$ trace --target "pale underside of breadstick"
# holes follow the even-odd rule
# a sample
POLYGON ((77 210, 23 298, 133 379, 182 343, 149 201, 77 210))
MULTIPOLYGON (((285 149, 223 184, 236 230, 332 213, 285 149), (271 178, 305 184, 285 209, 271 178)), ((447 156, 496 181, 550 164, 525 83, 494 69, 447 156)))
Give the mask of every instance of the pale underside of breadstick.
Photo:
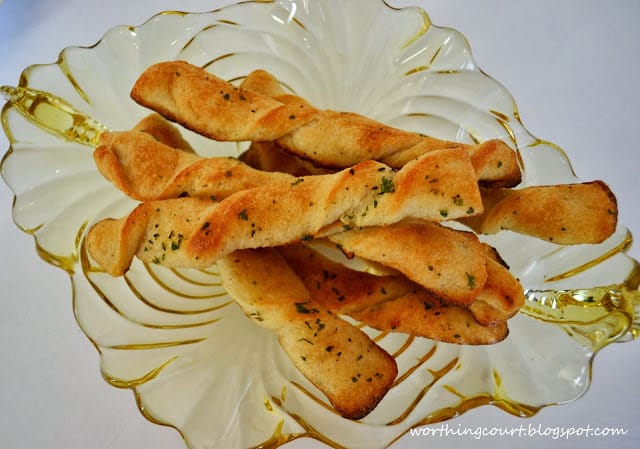
POLYGON ((401 276, 378 276, 348 268, 342 264, 332 260, 303 245, 279 247, 279 250, 305 284, 313 299, 329 310, 350 316, 364 324, 383 331, 403 332, 412 335, 449 343, 474 345, 493 344, 505 338, 508 332, 506 321, 495 318, 485 325, 478 322, 468 308, 450 304, 435 296, 425 289, 401 276))
MULTIPOLYGON (((215 140, 230 141, 273 141, 297 155, 323 166, 340 168, 350 166, 369 159, 379 160, 397 169, 427 151, 456 148, 469 149, 472 145, 444 141, 390 127, 358 114, 326 110, 318 110, 304 101, 281 102, 251 89, 238 88, 206 71, 183 61, 170 61, 156 64, 148 68, 137 80, 131 92, 132 98, 139 103, 186 127, 215 140)), ((487 172, 497 179, 480 179, 489 183, 501 185, 516 185, 521 178, 516 154, 502 141, 493 141, 484 149, 471 151, 480 155, 479 161, 487 166, 487 172), (500 154, 493 159, 487 156, 487 151, 500 154)), ((484 169, 478 168, 480 174, 484 169)))
POLYGON ((601 181, 543 186, 531 186, 518 189, 483 189, 482 194, 485 211, 481 216, 461 220, 479 233, 492 234, 505 230, 528 235, 562 245, 601 243, 615 231, 617 224, 617 203, 615 197, 607 185, 601 181))
POLYGON ((325 174, 333 171, 315 165, 309 161, 299 158, 285 151, 279 147, 273 142, 253 142, 238 158, 249 166, 271 172, 282 172, 291 174, 295 176, 303 176, 313 174, 325 174))
POLYGON ((397 374, 395 360, 375 343, 362 331, 315 301, 293 270, 274 248, 237 251, 219 260, 218 265, 225 288, 248 316, 261 326, 274 331, 284 351, 298 370, 313 384, 326 395, 332 405, 342 416, 353 419, 362 418, 376 406, 390 388, 397 374))
POLYGON ((151 113, 139 121, 132 130, 146 133, 155 137, 154 138, 168 146, 189 153, 194 153, 194 149, 188 141, 184 139, 179 129, 159 114, 155 113, 151 113))
POLYGON ((507 320, 516 314, 525 303, 524 290, 519 280, 514 277, 495 249, 485 244, 485 259, 487 274, 487 279, 478 295, 468 307, 477 322, 486 326, 499 321, 507 320))

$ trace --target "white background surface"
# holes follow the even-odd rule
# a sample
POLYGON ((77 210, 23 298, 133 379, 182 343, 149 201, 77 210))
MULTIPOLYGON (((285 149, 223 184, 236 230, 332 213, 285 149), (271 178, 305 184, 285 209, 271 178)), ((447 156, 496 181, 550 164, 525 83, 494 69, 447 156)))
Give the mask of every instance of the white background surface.
MULTIPOLYGON (((568 154, 580 179, 605 179, 618 197, 621 221, 640 237, 638 119, 640 67, 640 3, 636 0, 541 0, 516 2, 505 0, 390 0, 393 6, 419 5, 428 11, 434 23, 456 28, 468 37, 476 60, 483 70, 504 84, 516 98, 524 124, 535 135, 560 145, 568 154)), ((137 448, 182 449, 185 445, 176 431, 149 423, 138 413, 132 393, 108 386, 99 375, 98 354, 76 325, 71 308, 70 281, 65 273, 41 261, 36 254, 32 238, 17 230, 11 219, 12 192, 0 182, 0 448, 130 449, 137 448)), ((640 342, 611 345, 596 357, 593 369, 594 383, 584 397, 570 404, 547 408, 531 419, 514 418, 490 406, 476 409, 449 423, 450 428, 503 427, 623 427, 629 435, 608 441, 596 437, 555 440, 550 437, 487 437, 477 440, 472 437, 404 437, 394 448, 474 448, 478 447, 563 448, 640 448, 640 342)), ((15 85, 22 69, 31 64, 54 62, 63 46, 94 44, 109 27, 121 24, 138 25, 160 10, 207 11, 229 2, 210 0, 6 0, 0 3, 0 84, 15 85)), ((322 444, 300 439, 286 448, 321 448, 322 444)), ((640 260, 640 248, 633 247, 629 254, 640 260)), ((9 146, 3 134, 0 143, 2 154, 9 146)))

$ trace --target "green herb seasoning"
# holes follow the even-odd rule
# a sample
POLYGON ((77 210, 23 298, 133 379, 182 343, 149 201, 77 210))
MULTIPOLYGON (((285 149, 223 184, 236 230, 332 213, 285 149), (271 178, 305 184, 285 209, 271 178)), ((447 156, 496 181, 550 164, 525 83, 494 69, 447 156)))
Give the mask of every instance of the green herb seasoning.
POLYGON ((475 276, 471 274, 467 273, 464 274, 466 274, 468 287, 471 289, 475 288, 475 276))
POLYGON ((395 192, 395 187, 392 179, 390 178, 382 177, 381 181, 380 190, 380 194, 391 193, 395 192))
POLYGON ((294 303, 296 308, 297 313, 307 314, 316 313, 319 311, 315 308, 310 308, 306 307, 311 303, 311 301, 308 301, 304 302, 300 302, 294 303))

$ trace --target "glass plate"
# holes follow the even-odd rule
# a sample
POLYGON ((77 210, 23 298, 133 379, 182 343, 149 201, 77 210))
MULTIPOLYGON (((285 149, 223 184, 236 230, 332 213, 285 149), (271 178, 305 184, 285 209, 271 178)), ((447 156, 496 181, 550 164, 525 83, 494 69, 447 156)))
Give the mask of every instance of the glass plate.
MULTIPOLYGON (((360 421, 345 420, 333 411, 322 394, 293 368, 272 335, 248 320, 222 289, 217 271, 172 270, 135 263, 125 277, 113 278, 97 269, 86 254, 83 239, 87 228, 102 217, 126 215, 134 204, 100 176, 93 164, 92 147, 102 129, 129 129, 148 112, 128 98, 132 83, 147 66, 161 60, 186 59, 236 83, 256 67, 270 71, 290 89, 319 107, 358 112, 398 127, 468 143, 501 138, 517 150, 524 168, 523 186, 577 181, 563 150, 532 135, 522 125, 514 99, 498 82, 484 74, 473 61, 465 37, 453 30, 432 25, 426 12, 418 8, 395 9, 379 0, 331 1, 279 0, 240 3, 207 13, 161 12, 139 27, 122 26, 109 30, 96 46, 65 48, 56 64, 30 66, 23 72, 18 86, 1 88, 7 101, 2 112, 2 123, 11 145, 2 162, 2 175, 15 194, 14 217, 17 226, 34 236, 39 256, 70 274, 77 321, 99 352, 103 377, 112 385, 133 390, 141 412, 151 421, 176 428, 190 448, 275 447, 305 435, 334 447, 365 448, 388 447, 411 428, 448 419, 488 403, 516 415, 531 416, 544 406, 572 401, 585 392, 590 381, 592 356, 609 343, 634 339, 638 333, 638 262, 625 255, 632 238, 623 226, 603 244, 564 247, 507 232, 483 239, 496 246, 526 288, 527 304, 510 323, 511 335, 503 342, 486 348, 443 344, 402 334, 363 329, 396 358, 400 372, 392 389, 372 413, 360 421)), ((212 142, 186 131, 185 135, 203 155, 238 155, 244 145, 212 142)))

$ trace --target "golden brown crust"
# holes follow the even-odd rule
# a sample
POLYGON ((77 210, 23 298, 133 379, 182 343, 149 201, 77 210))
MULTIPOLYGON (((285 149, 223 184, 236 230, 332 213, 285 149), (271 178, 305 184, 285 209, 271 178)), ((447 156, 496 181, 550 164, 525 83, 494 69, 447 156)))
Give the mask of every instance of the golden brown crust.
MULTIPOLYGON (((420 145, 423 139, 419 134, 411 133, 383 125, 379 122, 355 113, 329 110, 318 111, 314 119, 290 133, 275 140, 277 144, 289 152, 299 157, 311 160, 322 166, 339 168, 357 163, 364 160, 373 159, 383 161, 389 165, 386 156, 392 154, 403 148, 408 148, 420 145)), ((393 163, 393 168, 399 168, 410 159, 406 159, 399 163, 393 163)), ((438 149, 444 149, 441 145, 438 149)))
POLYGON ((485 234, 493 234, 505 229, 564 245, 601 243, 615 231, 617 224, 617 205, 615 197, 607 185, 602 180, 582 183, 526 187, 519 189, 483 189, 483 201, 486 211, 480 216, 463 220, 477 232, 485 234))
POLYGON ((223 157, 206 158, 170 147, 146 132, 133 131, 107 132, 101 135, 99 145, 94 152, 95 163, 101 173, 128 196, 141 201, 175 198, 183 196, 198 196, 216 199, 222 199, 235 192, 259 186, 276 181, 296 181, 294 176, 276 172, 268 172, 254 169, 235 158, 223 157))
POLYGON ((483 245, 473 233, 454 230, 434 223, 421 221, 396 223, 391 227, 379 226, 363 228, 332 235, 328 237, 348 254, 353 254, 365 259, 381 263, 397 270, 402 273, 409 279, 422 286, 436 296, 455 304, 468 305, 473 302, 483 288, 487 278, 487 271, 483 245))
POLYGON ((297 369, 313 384, 326 395, 333 406, 342 416, 352 419, 362 418, 376 406, 392 385, 397 373, 396 361, 377 345, 363 332, 313 300, 306 288, 286 262, 275 249, 237 251, 218 262, 224 286, 248 316, 258 324, 275 332, 283 349, 297 369))
POLYGON ((202 268, 212 264, 199 264, 197 257, 187 250, 185 244, 203 225, 204 212, 215 204, 209 200, 198 198, 183 198, 161 201, 152 201, 141 203, 126 217, 119 219, 104 219, 92 225, 86 237, 86 243, 88 252, 103 270, 114 276, 123 275, 128 269, 136 253, 142 261, 170 266, 194 266, 202 268))
MULTIPOLYGON (((379 160, 397 169, 409 161, 419 157, 426 152, 441 149, 464 148, 469 152, 476 175, 482 185, 493 188, 517 185, 521 179, 521 172, 516 153, 506 144, 497 138, 475 145, 470 145, 446 141, 428 136, 402 132, 408 140, 402 140, 393 136, 399 131, 368 119, 362 120, 354 114, 338 115, 334 112, 328 110, 336 118, 335 123, 321 123, 331 119, 331 114, 318 121, 310 122, 306 128, 310 136, 297 136, 298 142, 305 150, 301 152, 295 142, 287 142, 286 138, 278 140, 278 144, 286 148, 293 154, 297 155, 296 159, 306 158, 308 163, 311 159, 308 154, 311 149, 303 146, 310 142, 323 142, 322 135, 323 130, 326 136, 334 136, 336 129, 352 130, 351 137, 354 141, 354 145, 376 148, 392 145, 397 146, 397 151, 383 150, 384 156, 379 160), (389 140, 385 137, 388 133, 389 140)), ((248 75, 242 82, 242 87, 256 91, 284 103, 298 103, 309 104, 305 99, 285 92, 277 79, 264 70, 256 70, 248 75)), ((331 142, 332 145, 344 145, 344 142, 331 142)), ((315 151, 323 151, 319 148, 315 151)))
POLYGON ((207 137, 221 141, 270 141, 288 133, 297 127, 313 118, 316 111, 312 108, 306 108, 299 105, 287 105, 250 90, 240 89, 204 70, 183 61, 171 61, 156 64, 146 69, 136 82, 131 92, 131 97, 139 103, 159 113, 166 118, 207 137))
MULTIPOLYGON (((407 142, 395 141, 399 151, 390 152, 380 160, 394 168, 399 168, 409 161, 417 158, 426 152, 440 149, 463 148, 469 152, 476 175, 482 185, 488 187, 504 187, 518 185, 521 179, 521 172, 516 153, 500 139, 494 139, 475 145, 470 145, 446 141, 421 134, 419 142, 413 134, 411 141, 407 142), (411 142, 413 146, 406 146, 411 142)), ((285 93, 277 79, 264 70, 256 70, 248 75, 241 86, 261 93, 284 103, 301 103, 308 104, 304 98, 285 93)), ((386 143, 377 141, 381 132, 394 131, 391 127, 380 127, 378 123, 372 140, 362 140, 358 145, 377 147, 386 143)), ((300 152, 294 145, 287 148, 299 156, 304 158, 306 152, 300 152)), ((366 120, 364 124, 364 132, 371 129, 372 121, 366 120)), ((278 141, 282 146, 287 147, 286 142, 278 141)), ((307 139, 300 139, 302 144, 306 143, 307 139)), ((339 120, 334 127, 340 128, 339 120)), ((314 127, 314 121, 308 125, 314 127)))

